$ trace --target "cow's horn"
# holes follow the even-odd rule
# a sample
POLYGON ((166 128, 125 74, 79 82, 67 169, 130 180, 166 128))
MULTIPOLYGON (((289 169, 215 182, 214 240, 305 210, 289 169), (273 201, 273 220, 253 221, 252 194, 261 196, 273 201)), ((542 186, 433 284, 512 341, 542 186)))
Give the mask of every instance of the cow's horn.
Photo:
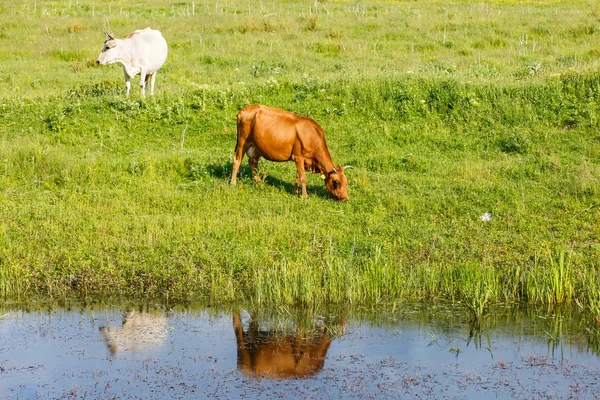
POLYGON ((105 33, 108 38, 108 39, 113 40, 115 39, 113 35, 110 33, 105 31, 104 33, 105 33))
POLYGON ((343 170, 349 169, 353 169, 354 167, 350 165, 347 165, 343 167, 343 170))

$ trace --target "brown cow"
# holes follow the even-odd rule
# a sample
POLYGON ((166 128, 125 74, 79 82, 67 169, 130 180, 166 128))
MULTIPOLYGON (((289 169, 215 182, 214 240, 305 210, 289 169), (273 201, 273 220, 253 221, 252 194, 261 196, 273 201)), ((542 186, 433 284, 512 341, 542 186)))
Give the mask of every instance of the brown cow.
MULTIPOLYGON (((237 345, 237 362, 238 368, 242 373, 256 377, 271 378, 301 378, 313 375, 323 368, 326 355, 333 338, 325 327, 320 327, 304 332, 300 329, 292 333, 280 332, 261 329, 256 319, 250 318, 249 329, 244 330, 240 315, 236 312, 233 316, 233 323, 237 345)), ((343 331, 345 327, 345 322, 342 318, 340 325, 343 331)))
POLYGON ((321 174, 324 178, 326 187, 333 197, 342 202, 349 198, 347 191, 347 180, 343 170, 351 166, 342 167, 334 164, 326 143, 323 129, 318 123, 311 119, 291 112, 276 108, 256 104, 246 106, 237 115, 237 141, 233 163, 232 185, 236 185, 236 179, 243 156, 247 154, 249 158, 249 164, 256 180, 258 160, 262 157, 271 161, 281 162, 293 160, 296 164, 297 174, 293 193, 298 194, 298 183, 302 183, 302 197, 307 198, 305 170, 321 174))

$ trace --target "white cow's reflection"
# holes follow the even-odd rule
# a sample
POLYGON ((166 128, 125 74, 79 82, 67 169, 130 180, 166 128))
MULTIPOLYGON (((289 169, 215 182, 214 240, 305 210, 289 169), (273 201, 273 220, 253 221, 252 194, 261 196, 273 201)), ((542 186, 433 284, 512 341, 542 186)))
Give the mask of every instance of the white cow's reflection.
POLYGON ((163 311, 158 311, 151 313, 143 311, 131 311, 124 314, 123 322, 121 327, 100 327, 100 333, 110 352, 114 356, 117 352, 130 351, 134 352, 139 351, 153 350, 162 346, 167 336, 167 319, 163 311))
MULTIPOLYGON (((262 330, 255 319, 251 318, 248 329, 244 329, 239 313, 233 313, 233 325, 236 336, 237 348, 237 362, 238 368, 242 373, 256 377, 275 378, 301 378, 310 376, 323 369, 326 354, 334 337, 324 326, 308 330, 298 329, 294 332, 280 332, 272 330, 262 330)), ((343 329, 346 323, 342 320, 337 326, 343 329)))

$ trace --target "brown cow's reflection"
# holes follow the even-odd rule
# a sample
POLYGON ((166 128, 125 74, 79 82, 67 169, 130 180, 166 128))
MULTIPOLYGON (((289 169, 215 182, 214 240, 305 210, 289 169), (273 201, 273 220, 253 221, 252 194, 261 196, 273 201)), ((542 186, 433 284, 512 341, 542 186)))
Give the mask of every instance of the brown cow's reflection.
MULTIPOLYGON (((257 377, 276 378, 301 378, 315 374, 323 368, 325 357, 333 338, 327 329, 323 326, 308 331, 299 329, 294 332, 278 332, 271 330, 261 330, 257 321, 251 317, 248 330, 244 329, 239 313, 233 313, 233 323, 237 344, 237 361, 238 369, 245 374, 257 377)), ((344 327, 344 321, 339 325, 344 327)))
POLYGON ((99 328, 101 335, 113 357, 119 351, 153 350, 163 345, 167 335, 167 319, 164 312, 160 311, 154 313, 131 311, 124 314, 123 322, 121 327, 108 327, 104 326, 99 328))

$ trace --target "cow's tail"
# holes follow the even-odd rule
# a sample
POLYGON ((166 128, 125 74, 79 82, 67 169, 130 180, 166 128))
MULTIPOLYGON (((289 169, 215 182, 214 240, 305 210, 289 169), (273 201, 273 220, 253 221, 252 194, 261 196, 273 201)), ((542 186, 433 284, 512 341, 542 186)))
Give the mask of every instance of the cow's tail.
POLYGON ((240 138, 242 137, 243 133, 243 125, 244 113, 244 109, 243 109, 238 113, 237 118, 237 138, 235 152, 236 154, 240 143, 240 138))

